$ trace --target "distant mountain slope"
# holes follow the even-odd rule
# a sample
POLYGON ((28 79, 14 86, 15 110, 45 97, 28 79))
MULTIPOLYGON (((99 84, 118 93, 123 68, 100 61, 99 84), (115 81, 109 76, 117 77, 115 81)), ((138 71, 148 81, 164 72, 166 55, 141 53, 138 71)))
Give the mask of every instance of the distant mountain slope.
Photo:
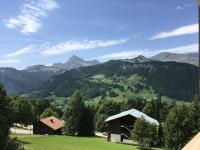
POLYGON ((153 60, 164 61, 174 61, 179 62, 192 64, 197 66, 198 64, 198 53, 192 53, 184 54, 180 54, 172 53, 165 52, 161 53, 152 57, 151 59, 153 60))
POLYGON ((80 89, 84 95, 85 99, 91 99, 100 96, 107 96, 107 94, 115 92, 114 96, 122 91, 125 96, 129 94, 137 95, 137 93, 145 90, 151 91, 148 93, 152 93, 152 88, 155 92, 177 100, 191 100, 197 91, 198 78, 197 74, 199 69, 195 66, 188 64, 173 62, 166 62, 152 61, 137 63, 125 60, 113 60, 103 64, 75 69, 70 70, 60 75, 54 77, 47 81, 43 86, 41 90, 37 95, 44 96, 54 95, 59 96, 70 96, 75 90, 80 89))
POLYGON ((139 63, 151 61, 152 60, 142 55, 140 55, 136 57, 131 59, 131 61, 135 63, 139 63))
POLYGON ((56 74, 52 72, 46 73, 48 72, 29 72, 22 70, 17 70, 13 68, 0 68, 0 82, 3 83, 9 95, 10 94, 16 94, 20 93, 27 92, 34 90, 40 87, 48 79, 52 76, 56 74))
POLYGON ((61 68, 67 70, 68 70, 81 67, 94 65, 99 64, 99 61, 95 60, 90 61, 86 61, 81 58, 74 55, 70 57, 66 63, 56 63, 51 66, 54 67, 61 68))
POLYGON ((57 73, 65 71, 64 70, 64 69, 57 67, 52 66, 50 67, 51 66, 39 65, 34 65, 36 66, 31 66, 26 68, 25 71, 30 72, 52 72, 57 73))
POLYGON ((100 63, 97 61, 85 61, 82 59, 76 56, 72 56, 66 63, 57 65, 55 64, 51 66, 40 65, 30 66, 23 70, 17 70, 13 68, 0 68, 0 82, 4 84, 8 94, 17 94, 21 93, 30 92, 37 89, 42 85, 50 78, 53 76, 60 74, 66 71, 67 70, 74 68, 78 68, 84 66, 89 66, 100 63))

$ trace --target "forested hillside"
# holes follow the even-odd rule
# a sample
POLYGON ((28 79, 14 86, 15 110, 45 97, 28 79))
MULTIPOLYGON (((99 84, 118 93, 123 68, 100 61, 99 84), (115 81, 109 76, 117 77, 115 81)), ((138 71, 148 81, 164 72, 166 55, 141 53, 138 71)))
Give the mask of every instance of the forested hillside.
POLYGON ((57 73, 53 72, 46 71, 40 72, 30 72, 22 70, 17 70, 13 68, 0 68, 0 82, 4 84, 6 89, 9 94, 16 94, 33 91, 33 90, 38 89, 45 81, 57 73))
POLYGON ((99 63, 98 61, 94 60, 90 61, 86 61, 76 56, 71 56, 67 61, 66 63, 58 63, 51 65, 53 66, 38 65, 30 66, 26 68, 23 70, 18 70, 14 68, 7 68, 9 67, 0 68, 0 82, 4 84, 7 91, 9 95, 12 94, 17 94, 30 92, 35 90, 39 88, 51 77, 55 75, 60 74, 70 69, 77 68, 84 66, 89 66, 94 65, 99 63))
POLYGON ((121 98, 129 96, 139 95, 143 95, 144 99, 145 93, 147 98, 151 98, 157 93, 161 94, 170 98, 183 101, 190 101, 194 96, 197 90, 198 77, 197 75, 198 71, 197 67, 192 65, 174 62, 161 62, 157 61, 137 62, 139 63, 129 60, 113 60, 103 64, 75 69, 67 71, 60 75, 55 76, 49 80, 44 84, 42 88, 35 96, 44 97, 52 95, 66 97, 70 96, 75 90, 79 89, 83 95, 85 100, 93 99, 99 97, 117 97, 121 98))

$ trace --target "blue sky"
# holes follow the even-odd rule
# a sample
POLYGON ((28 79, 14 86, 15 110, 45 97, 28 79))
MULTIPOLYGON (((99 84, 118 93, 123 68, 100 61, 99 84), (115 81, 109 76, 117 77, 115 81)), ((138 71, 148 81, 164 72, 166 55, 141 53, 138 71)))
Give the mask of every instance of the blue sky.
POLYGON ((72 55, 77 55, 87 60, 96 59, 102 61, 106 61, 111 59, 132 58, 138 55, 143 55, 149 57, 161 52, 188 53, 197 51, 198 43, 197 4, 196 0, 108 0, 3 0, 0 6, 0 66, 13 67, 21 69, 31 65, 40 64, 50 65, 56 62, 64 62, 72 55))

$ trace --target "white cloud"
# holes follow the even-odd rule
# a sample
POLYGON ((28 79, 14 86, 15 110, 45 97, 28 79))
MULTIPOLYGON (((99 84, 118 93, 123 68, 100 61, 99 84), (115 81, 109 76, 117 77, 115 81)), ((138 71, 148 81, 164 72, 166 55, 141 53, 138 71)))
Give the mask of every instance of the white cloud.
POLYGON ((164 49, 158 50, 159 54, 161 52, 168 52, 181 54, 185 53, 189 53, 198 52, 198 44, 190 44, 192 45, 187 45, 179 47, 172 48, 168 49, 164 49))
POLYGON ((158 33, 152 37, 150 39, 152 40, 165 38, 177 36, 191 34, 197 33, 199 32, 198 28, 198 24, 191 24, 193 25, 182 26, 174 30, 170 31, 162 32, 158 33))
POLYGON ((14 59, 2 59, 4 60, 0 60, 0 64, 15 64, 20 63, 20 60, 14 59))
POLYGON ((41 53, 42 55, 47 56, 57 55, 72 51, 85 50, 92 49, 100 47, 105 47, 112 46, 125 43, 129 40, 127 39, 109 40, 104 40, 106 41, 100 40, 92 40, 94 41, 89 40, 85 39, 87 40, 79 41, 71 41, 73 40, 62 42, 52 46, 48 45, 42 46, 45 48, 41 53))
POLYGON ((185 4, 181 6, 177 6, 176 9, 178 10, 182 10, 186 8, 191 7, 194 5, 192 4, 185 4))
POLYGON ((133 50, 131 51, 122 51, 109 54, 104 55, 97 58, 98 59, 103 60, 118 59, 128 59, 136 57, 139 55, 143 55, 147 50, 133 50))
POLYGON ((123 51, 112 53, 98 57, 97 59, 104 61, 114 59, 128 59, 136 57, 139 55, 144 55, 142 56, 150 57, 162 52, 179 53, 179 54, 188 53, 198 52, 198 44, 190 44, 192 45, 187 45, 173 48, 165 49, 151 50, 147 49, 141 50, 123 51))
POLYGON ((58 5, 55 0, 29 0, 31 1, 26 1, 30 3, 25 3, 20 6, 20 12, 16 17, 12 17, 5 20, 4 21, 5 24, 7 28, 18 29, 19 29, 21 33, 25 34, 29 34, 37 32, 39 28, 40 28, 42 24, 40 19, 41 19, 42 16, 47 16, 47 12, 55 9, 58 8, 58 5))
POLYGON ((35 45, 32 45, 28 46, 24 48, 20 49, 16 51, 5 55, 5 57, 14 57, 26 54, 31 53, 34 46, 35 45))

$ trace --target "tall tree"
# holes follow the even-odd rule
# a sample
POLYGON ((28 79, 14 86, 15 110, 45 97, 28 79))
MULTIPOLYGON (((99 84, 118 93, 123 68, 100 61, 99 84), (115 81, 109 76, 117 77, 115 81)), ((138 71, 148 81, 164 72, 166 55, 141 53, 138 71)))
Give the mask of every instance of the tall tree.
POLYGON ((142 117, 137 119, 134 125, 134 128, 131 135, 133 140, 137 140, 142 146, 149 146, 150 148, 154 145, 155 145, 157 138, 157 126, 156 124, 152 124, 145 120, 144 117, 142 117))
POLYGON ((151 100, 149 103, 148 101, 145 107, 144 107, 142 111, 146 114, 152 117, 160 122, 162 122, 166 120, 166 117, 170 110, 174 107, 175 107, 176 103, 175 101, 168 101, 170 102, 161 101, 161 98, 160 97, 156 97, 158 98, 151 100))
POLYGON ((140 97, 133 97, 135 98, 130 98, 126 101, 124 100, 121 106, 121 111, 124 111, 135 108, 136 109, 140 111, 144 108, 146 104, 146 100, 140 97))
POLYGON ((46 108, 42 114, 41 113, 40 119, 46 118, 52 116, 59 118, 59 114, 58 116, 57 112, 53 111, 51 108, 47 108, 47 110, 46 108))
POLYGON ((83 110, 83 111, 80 121, 78 135, 81 136, 94 136, 94 111, 93 109, 89 107, 85 107, 83 110))
POLYGON ((64 113, 64 115, 63 117, 65 121, 65 124, 63 128, 63 132, 67 135, 73 135, 78 134, 79 127, 82 114, 84 106, 84 104, 80 95, 80 93, 79 91, 75 91, 73 95, 71 97, 67 103, 64 113))
POLYGON ((12 118, 11 113, 12 115, 12 110, 10 105, 10 101, 3 86, 3 85, 0 84, 0 148, 3 149, 5 148, 3 147, 5 147, 8 140, 9 130, 12 124, 12 118))
POLYGON ((195 129, 195 122, 193 118, 193 113, 191 113, 191 107, 186 105, 178 105, 172 109, 168 115, 164 126, 164 134, 166 146, 168 149, 175 150, 180 150, 187 141, 193 136, 195 129))
POLYGON ((35 110, 35 114, 37 115, 37 119, 39 119, 40 115, 44 112, 44 110, 51 107, 50 104, 50 102, 46 99, 39 99, 35 101, 34 105, 35 107, 34 106, 35 110))
POLYGON ((15 119, 14 119, 16 123, 18 123, 26 125, 32 124, 32 123, 34 119, 33 107, 31 103, 26 99, 18 97, 15 101, 14 99, 12 106, 13 106, 13 110, 15 111, 15 119))
POLYGON ((95 130, 98 131, 102 132, 106 131, 105 119, 106 119, 110 116, 114 115, 120 112, 120 104, 112 101, 108 101, 104 100, 102 102, 101 100, 97 107, 97 111, 95 115, 95 130))

